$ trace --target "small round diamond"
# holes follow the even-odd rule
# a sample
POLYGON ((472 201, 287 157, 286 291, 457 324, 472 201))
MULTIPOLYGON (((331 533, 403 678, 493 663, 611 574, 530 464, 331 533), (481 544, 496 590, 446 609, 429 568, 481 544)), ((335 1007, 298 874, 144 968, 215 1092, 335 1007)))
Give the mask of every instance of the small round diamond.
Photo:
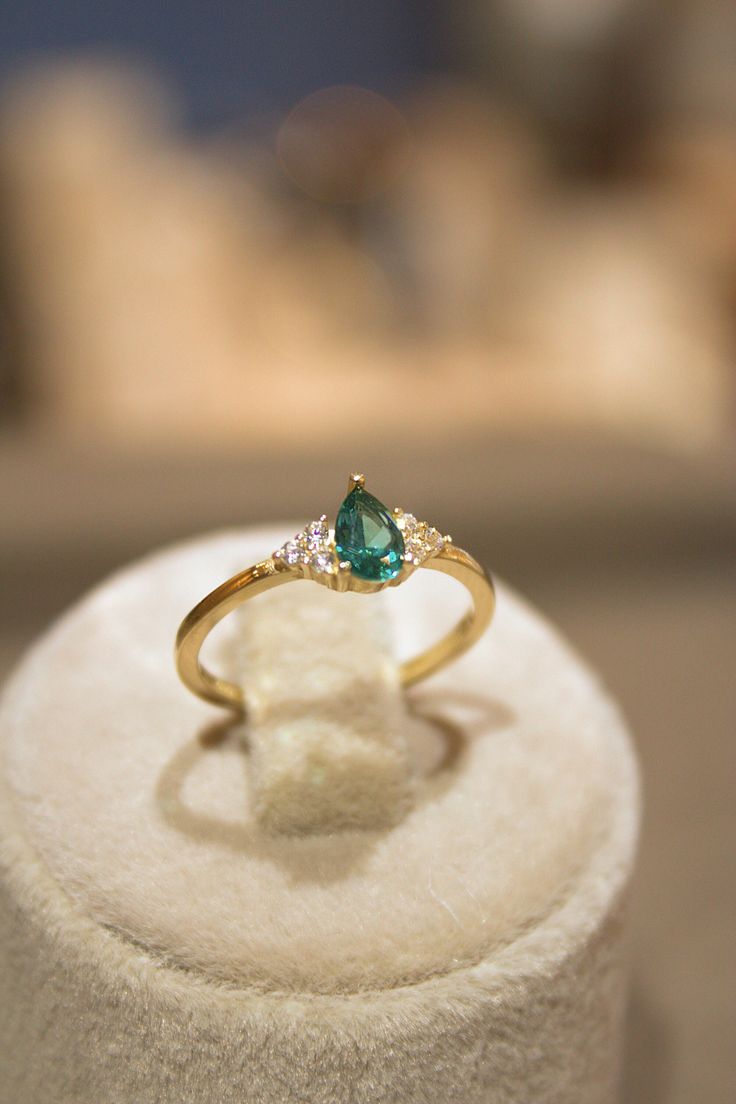
POLYGON ((302 559, 302 551, 299 546, 295 541, 289 541, 284 547, 282 551, 283 558, 288 565, 295 565, 302 559))
POLYGON ((331 553, 323 550, 312 554, 309 561, 310 566, 314 569, 329 573, 333 573, 336 566, 335 561, 331 553))
POLYGON ((440 552, 444 545, 444 540, 439 531, 422 521, 418 521, 413 515, 404 515, 406 522, 404 527, 405 559, 408 563, 419 565, 430 556, 440 552))
POLYGON ((307 541, 310 545, 319 545, 323 544, 329 540, 329 530, 326 521, 326 517, 322 517, 317 521, 310 523, 305 530, 305 534, 307 541))
POLYGON ((317 574, 335 574, 337 570, 337 562, 326 516, 322 515, 318 520, 311 522, 301 531, 274 553, 274 558, 291 567, 306 566, 317 574))

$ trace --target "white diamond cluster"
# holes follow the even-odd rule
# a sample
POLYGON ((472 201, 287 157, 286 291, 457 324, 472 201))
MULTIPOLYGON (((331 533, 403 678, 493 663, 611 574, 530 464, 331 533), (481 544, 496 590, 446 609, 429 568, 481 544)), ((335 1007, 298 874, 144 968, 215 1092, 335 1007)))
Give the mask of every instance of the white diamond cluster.
MULTIPOLYGON (((318 574, 337 575, 341 566, 325 514, 310 523, 272 554, 274 559, 294 568, 304 566, 318 574)), ((404 562, 411 568, 419 566, 426 560, 442 550, 449 538, 445 537, 434 527, 397 507, 392 513, 393 521, 402 534, 404 545, 404 562)))
POLYGON ((393 512, 393 517, 396 525, 402 533, 404 544, 404 561, 413 566, 418 566, 431 556, 440 552, 444 546, 447 539, 435 528, 423 521, 419 521, 413 514, 407 513, 397 507, 393 512))
POLYGON ((318 520, 311 522, 273 554, 273 558, 293 567, 304 565, 315 571, 334 575, 339 570, 339 563, 328 525, 326 515, 322 515, 318 520))

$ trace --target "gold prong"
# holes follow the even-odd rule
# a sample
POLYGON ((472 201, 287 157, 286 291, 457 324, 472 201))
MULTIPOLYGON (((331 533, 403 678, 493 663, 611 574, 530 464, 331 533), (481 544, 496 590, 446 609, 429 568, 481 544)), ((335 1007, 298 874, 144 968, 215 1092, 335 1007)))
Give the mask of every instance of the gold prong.
POLYGON ((345 592, 350 588, 351 580, 351 565, 345 561, 339 561, 337 567, 337 569, 334 575, 334 585, 335 589, 341 592, 345 592))
POLYGON ((365 476, 361 473, 351 473, 349 477, 347 492, 349 494, 357 487, 365 487, 365 476))

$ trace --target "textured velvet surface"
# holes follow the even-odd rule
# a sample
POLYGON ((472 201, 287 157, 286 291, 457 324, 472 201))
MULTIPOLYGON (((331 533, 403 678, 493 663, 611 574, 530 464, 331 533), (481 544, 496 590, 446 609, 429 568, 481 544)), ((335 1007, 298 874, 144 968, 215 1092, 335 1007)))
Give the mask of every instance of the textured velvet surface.
POLYGON ((302 582, 272 591, 263 601, 251 601, 242 608, 230 655, 220 657, 247 692, 248 726, 243 734, 248 756, 248 785, 254 818, 267 831, 294 835, 333 833, 342 829, 378 830, 395 824, 408 809, 412 794, 412 774, 407 742, 411 718, 392 654, 389 623, 385 603, 354 594, 334 594, 312 583, 302 582))
MULTIPOLYGON (((621 902, 632 864, 638 817, 636 770, 622 721, 594 678, 539 617, 503 589, 495 625, 471 654, 415 693, 405 731, 415 775, 415 804, 391 830, 340 832, 294 839, 265 831, 255 811, 246 732, 222 724, 218 713, 183 691, 172 670, 171 643, 179 617, 211 586, 274 548, 290 528, 219 535, 162 553, 116 578, 71 612, 37 647, 13 680, 0 712, 7 799, 3 804, 3 1063, 16 1104, 57 1102, 418 1100, 606 1102, 614 1099, 623 980, 621 902)), ((412 649, 463 605, 449 581, 421 573, 384 603, 399 653, 412 649)), ((214 646, 214 660, 236 671, 245 655, 236 619, 214 646)), ((325 593, 331 618, 349 617, 349 605, 325 593)), ((317 638, 313 670, 321 668, 317 638)))

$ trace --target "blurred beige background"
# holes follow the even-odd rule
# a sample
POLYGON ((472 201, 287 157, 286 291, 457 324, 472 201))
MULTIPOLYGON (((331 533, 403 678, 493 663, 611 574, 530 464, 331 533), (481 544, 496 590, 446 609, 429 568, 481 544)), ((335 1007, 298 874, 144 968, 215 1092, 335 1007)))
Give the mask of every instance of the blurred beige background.
MULTIPOLYGON (((392 48, 398 24, 381 24, 397 80, 362 65, 357 32, 347 24, 307 45, 316 60, 301 82, 264 108, 234 78, 233 111, 196 128, 175 107, 186 96, 152 55, 143 66, 114 19, 96 15, 97 45, 80 54, 71 32, 28 52, 21 20, 8 33, 19 44, 0 90, 0 671, 4 675, 50 619, 107 573, 159 544, 210 528, 310 516, 339 499, 348 470, 364 469, 378 493, 431 517, 541 607, 599 670, 630 718, 643 764, 647 815, 632 915, 633 984, 624 1100, 629 1104, 727 1104, 736 1086, 732 1043, 736 890, 733 884, 736 597, 734 450, 736 249, 736 21, 729 3, 630 4, 608 0, 481 4, 400 6, 402 34, 443 43, 442 52, 392 48), (331 64, 331 49, 355 66, 331 64)), ((284 32, 264 20, 259 41, 281 58, 284 32)), ((213 67, 197 88, 223 88, 213 67)), ((163 25, 156 40, 162 50, 176 36, 163 25)))

